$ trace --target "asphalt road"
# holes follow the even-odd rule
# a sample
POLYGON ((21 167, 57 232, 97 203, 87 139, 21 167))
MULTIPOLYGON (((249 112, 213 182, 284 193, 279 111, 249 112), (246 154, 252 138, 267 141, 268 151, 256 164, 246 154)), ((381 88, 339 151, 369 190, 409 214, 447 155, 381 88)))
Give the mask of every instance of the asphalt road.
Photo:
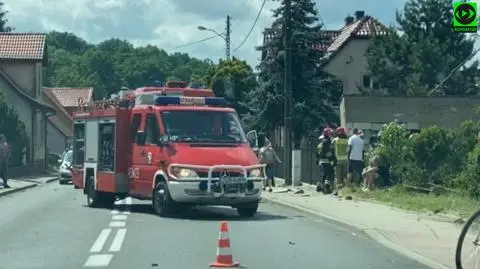
POLYGON ((72 185, 60 186, 56 182, 0 198, 0 269, 24 269, 40 268, 59 269, 82 268, 89 266, 117 269, 148 268, 171 269, 205 269, 215 258, 220 221, 228 220, 233 255, 243 268, 258 269, 326 268, 331 269, 349 269, 360 268, 385 269, 426 268, 426 267, 351 231, 340 229, 324 220, 268 204, 263 204, 257 217, 251 220, 241 220, 234 210, 226 208, 195 208, 176 218, 164 219, 154 216, 148 203, 129 199, 124 200, 113 210, 87 208, 81 191, 73 189, 72 185))

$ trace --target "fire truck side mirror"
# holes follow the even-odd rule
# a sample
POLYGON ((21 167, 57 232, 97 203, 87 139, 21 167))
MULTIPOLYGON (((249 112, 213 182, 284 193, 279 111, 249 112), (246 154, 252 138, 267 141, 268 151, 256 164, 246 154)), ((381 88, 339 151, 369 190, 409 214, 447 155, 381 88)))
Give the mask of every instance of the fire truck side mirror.
POLYGON ((146 143, 146 136, 144 132, 142 131, 137 131, 136 136, 136 144, 140 146, 144 146, 146 143))

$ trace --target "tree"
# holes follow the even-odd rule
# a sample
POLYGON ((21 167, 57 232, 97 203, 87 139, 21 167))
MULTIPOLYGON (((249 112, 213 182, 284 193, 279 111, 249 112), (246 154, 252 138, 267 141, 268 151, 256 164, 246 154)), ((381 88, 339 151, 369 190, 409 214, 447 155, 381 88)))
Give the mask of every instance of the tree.
POLYGON ((210 67, 203 79, 203 82, 215 92, 216 96, 224 97, 228 100, 241 116, 249 111, 243 105, 246 99, 247 94, 257 86, 256 77, 251 67, 247 63, 234 57, 232 60, 220 60, 219 64, 210 67))
MULTIPOLYGON (((312 136, 315 128, 330 121, 336 122, 336 115, 332 107, 332 98, 331 94, 338 85, 335 81, 321 70, 323 53, 313 48, 313 44, 319 44, 322 40, 322 26, 319 22, 314 0, 292 0, 291 20, 292 44, 291 50, 293 62, 292 80, 293 100, 294 107, 293 112, 294 142, 298 143, 304 135, 312 136)), ((283 112, 284 51, 282 27, 284 20, 285 4, 283 0, 281 6, 274 11, 274 21, 271 27, 275 33, 271 41, 263 45, 260 49, 267 52, 265 57, 258 67, 259 71, 259 87, 249 93, 246 106, 250 109, 244 120, 249 128, 258 128, 270 131, 283 124, 283 112)))
POLYGON ((452 20, 453 16, 451 0, 408 0, 403 9, 403 13, 397 12, 396 20, 399 26, 398 28, 392 28, 389 35, 377 38, 367 52, 368 67, 374 82, 374 89, 372 93, 398 96, 413 95, 476 95, 479 91, 476 81, 479 74, 478 61, 474 61, 470 66, 461 68, 449 78, 449 74, 473 55, 474 40, 463 33, 456 33, 452 31, 452 20))
POLYGON ((9 20, 5 17, 8 13, 9 12, 4 9, 4 2, 2 1, 0 1, 0 32, 10 32, 14 29, 12 27, 8 26, 7 27, 8 21, 9 20))
POLYGON ((3 94, 0 91, 0 132, 6 136, 8 142, 12 148, 12 154, 11 159, 9 165, 14 166, 21 165, 23 157, 23 151, 28 145, 28 140, 26 130, 24 123, 20 121, 17 113, 14 108, 8 105, 3 94))
POLYGON ((96 45, 91 44, 71 33, 50 32, 47 37, 49 60, 49 65, 44 71, 44 85, 52 87, 94 87, 96 98, 108 97, 123 87, 134 88, 151 85, 155 81, 166 81, 173 78, 180 80, 189 81, 196 76, 203 76, 213 63, 209 60, 200 60, 181 53, 168 54, 165 50, 149 45, 141 47, 135 47, 127 41, 118 39, 108 39, 96 45))

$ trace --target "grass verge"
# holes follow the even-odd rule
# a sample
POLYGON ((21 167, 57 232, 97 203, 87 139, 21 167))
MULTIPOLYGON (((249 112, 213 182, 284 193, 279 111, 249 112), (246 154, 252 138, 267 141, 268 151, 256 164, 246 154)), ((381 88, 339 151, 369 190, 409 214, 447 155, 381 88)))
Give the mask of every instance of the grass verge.
POLYGON ((361 200, 373 200, 392 206, 408 210, 437 214, 442 213, 463 217, 467 217, 480 208, 478 201, 473 200, 465 196, 459 194, 443 195, 439 195, 415 193, 410 192, 405 188, 401 186, 395 186, 388 189, 382 190, 377 190, 369 192, 365 192, 355 189, 345 189, 341 191, 342 195, 350 195, 361 200))

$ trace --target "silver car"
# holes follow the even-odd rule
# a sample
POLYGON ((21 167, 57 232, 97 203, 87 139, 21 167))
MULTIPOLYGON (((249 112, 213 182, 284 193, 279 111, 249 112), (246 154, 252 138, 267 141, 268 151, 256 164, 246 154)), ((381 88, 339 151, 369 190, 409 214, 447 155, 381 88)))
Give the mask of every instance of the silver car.
POLYGON ((71 170, 69 169, 72 163, 73 159, 73 152, 74 151, 70 150, 64 153, 63 155, 63 159, 61 161, 59 169, 59 183, 61 184, 65 184, 71 181, 72 173, 71 175, 71 170))

